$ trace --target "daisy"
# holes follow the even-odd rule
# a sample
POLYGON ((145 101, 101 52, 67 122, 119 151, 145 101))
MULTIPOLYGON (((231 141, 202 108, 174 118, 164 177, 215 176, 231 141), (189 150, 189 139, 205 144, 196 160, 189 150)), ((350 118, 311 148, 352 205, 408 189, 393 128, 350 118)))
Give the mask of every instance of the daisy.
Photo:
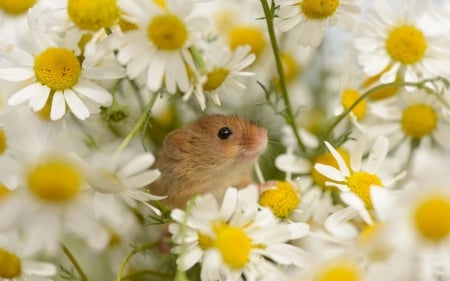
POLYGON ((388 151, 388 140, 384 137, 378 137, 372 147, 367 160, 364 164, 363 161, 363 155, 365 150, 367 139, 367 134, 363 134, 358 140, 350 154, 350 165, 345 161, 336 149, 327 142, 325 144, 338 164, 338 169, 330 165, 326 165, 318 163, 314 167, 319 173, 332 180, 326 182, 326 185, 335 187, 339 189, 341 199, 347 204, 352 206, 360 212, 362 218, 368 223, 372 223, 373 199, 371 196, 371 187, 388 187, 404 176, 404 173, 401 173, 394 178, 389 179, 379 171, 381 165, 385 159, 388 151))
POLYGON ((275 3, 280 6, 278 13, 277 11, 278 21, 277 23, 280 30, 284 32, 296 28, 298 29, 294 31, 302 35, 298 37, 302 45, 316 47, 321 43, 323 37, 327 26, 341 26, 349 30, 355 25, 361 9, 357 6, 359 1, 351 0, 343 0, 339 1, 333 0, 322 1, 316 0, 279 0, 275 3))
POLYGON ((2 201, 0 205, 0 231, 15 230, 23 233, 25 241, 31 252, 41 250, 50 254, 56 254, 66 234, 73 234, 84 239, 92 249, 103 249, 108 241, 108 234, 94 219, 91 199, 85 188, 85 178, 78 160, 66 154, 51 152, 39 152, 35 159, 30 159, 22 164, 26 167, 22 176, 20 185, 15 191, 8 194, 2 201))
POLYGON ((255 55, 250 53, 250 46, 244 46, 242 47, 237 47, 235 51, 231 52, 230 50, 226 49, 218 54, 217 50, 211 51, 205 55, 206 71, 206 79, 200 79, 200 85, 194 87, 184 95, 183 99, 187 101, 193 92, 196 96, 202 110, 206 109, 205 94, 210 95, 213 101, 217 105, 221 105, 219 95, 228 94, 241 94, 246 88, 246 86, 239 82, 236 78, 241 77, 246 77, 254 75, 254 73, 242 71, 254 62, 255 58, 255 55))
POLYGON ((2 263, 0 267, 0 280, 5 281, 49 281, 53 279, 57 272, 57 267, 50 263, 39 261, 26 252, 23 245, 16 235, 2 233, 0 236, 0 259, 2 263))
POLYGON ((359 35, 355 42, 355 47, 359 51, 358 60, 363 67, 364 72, 371 76, 381 74, 380 78, 383 83, 393 82, 397 79, 412 82, 436 76, 440 76, 449 72, 448 67, 450 63, 450 54, 448 50, 448 40, 444 32, 436 35, 432 24, 422 20, 429 10, 426 5, 429 1, 417 1, 410 3, 412 1, 404 1, 402 13, 396 15, 392 7, 384 0, 375 1, 375 5, 367 10, 368 21, 361 24, 359 35))
POLYGON ((87 180, 91 187, 97 191, 95 195, 97 214, 100 216, 102 211, 108 212, 101 206, 105 205, 101 202, 114 200, 115 195, 120 195, 125 202, 132 207, 136 207, 135 201, 141 202, 159 214, 157 209, 148 203, 150 200, 159 200, 165 198, 160 196, 153 195, 148 192, 143 190, 147 188, 150 183, 157 179, 160 175, 160 171, 149 169, 154 162, 155 158, 151 153, 145 153, 139 154, 130 159, 126 159, 123 152, 119 155, 96 155, 89 165, 86 168, 86 174, 87 180))
POLYGON ((393 146, 395 147, 401 144, 409 146, 423 142, 432 141, 447 149, 450 149, 450 125, 447 111, 441 101, 435 95, 428 93, 424 90, 419 89, 412 92, 404 90, 399 94, 398 98, 387 104, 376 113, 381 119, 385 121, 373 126, 374 130, 383 132, 383 134, 389 137, 393 146))
POLYGON ((287 243, 289 240, 298 239, 308 234, 308 225, 301 223, 286 224, 278 221, 269 209, 258 207, 258 191, 255 185, 239 191, 233 188, 228 189, 220 206, 211 194, 207 194, 196 199, 190 209, 186 212, 176 209, 172 213, 172 218, 177 222, 169 226, 169 230, 173 235, 173 242, 178 245, 173 248, 174 252, 179 254, 177 264, 181 270, 187 270, 197 263, 201 263, 201 280, 255 280, 279 273, 281 269, 276 265, 289 265, 304 266, 306 262, 303 250, 287 243))
POLYGON ((191 16, 192 5, 191 1, 177 0, 167 0, 163 6, 151 1, 132 1, 124 0, 117 2, 124 13, 123 18, 130 23, 135 24, 137 28, 124 33, 122 37, 123 44, 118 50, 118 61, 127 66, 127 74, 132 80, 141 74, 145 74, 147 87, 154 92, 163 88, 170 93, 175 93, 179 90, 186 93, 190 85, 187 67, 195 68, 193 59, 188 49, 198 39, 196 33, 205 22, 199 18, 191 16))
MULTIPOLYGON (((17 66, 0 69, 0 78, 10 81, 23 82, 24 86, 7 100, 9 105, 17 105, 27 102, 34 111, 40 111, 48 104, 50 104, 50 120, 58 120, 66 114, 66 107, 78 118, 82 120, 88 118, 93 110, 98 110, 100 106, 109 106, 112 102, 111 93, 91 80, 96 79, 102 80, 106 77, 91 64, 88 68, 82 62, 78 48, 78 41, 67 34, 67 38, 54 38, 54 34, 46 34, 37 27, 34 31, 35 46, 29 46, 27 51, 5 42, 0 43, 0 55, 13 62, 17 66)), ((115 72, 117 77, 123 76, 122 68, 111 68, 106 75, 110 76, 111 72, 115 72)))

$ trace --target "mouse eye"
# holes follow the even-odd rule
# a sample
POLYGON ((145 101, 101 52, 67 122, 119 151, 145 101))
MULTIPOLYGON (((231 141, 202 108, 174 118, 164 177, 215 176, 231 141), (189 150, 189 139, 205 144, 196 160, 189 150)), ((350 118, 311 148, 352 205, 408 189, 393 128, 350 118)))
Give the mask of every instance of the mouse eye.
POLYGON ((223 140, 228 139, 232 134, 232 130, 227 127, 223 127, 219 129, 218 133, 218 137, 223 140))

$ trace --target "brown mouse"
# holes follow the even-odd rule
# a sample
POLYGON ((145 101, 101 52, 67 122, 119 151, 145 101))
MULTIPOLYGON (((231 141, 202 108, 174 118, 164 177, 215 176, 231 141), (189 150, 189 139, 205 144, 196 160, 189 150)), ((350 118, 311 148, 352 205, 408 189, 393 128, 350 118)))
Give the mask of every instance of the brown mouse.
POLYGON ((209 192, 215 195, 217 199, 221 199, 226 189, 231 186, 242 187, 251 183, 251 170, 254 163, 267 147, 267 133, 266 129, 247 119, 237 116, 211 115, 206 116, 187 126, 170 132, 164 139, 164 148, 155 162, 155 167, 161 171, 161 177, 150 185, 150 193, 158 195, 168 195, 162 202, 171 208, 185 208, 187 201, 195 195, 209 192))

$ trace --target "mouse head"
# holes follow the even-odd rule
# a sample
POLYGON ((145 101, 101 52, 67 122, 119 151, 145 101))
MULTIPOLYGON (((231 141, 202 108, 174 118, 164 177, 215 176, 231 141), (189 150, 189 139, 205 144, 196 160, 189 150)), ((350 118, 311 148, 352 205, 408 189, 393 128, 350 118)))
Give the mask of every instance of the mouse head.
POLYGON ((267 130, 255 123, 244 118, 235 116, 211 115, 202 118, 186 127, 174 131, 168 134, 164 141, 164 151, 169 158, 180 161, 191 161, 192 165, 199 165, 199 169, 204 169, 222 168, 243 163, 250 163, 258 157, 265 149, 267 145, 267 130))

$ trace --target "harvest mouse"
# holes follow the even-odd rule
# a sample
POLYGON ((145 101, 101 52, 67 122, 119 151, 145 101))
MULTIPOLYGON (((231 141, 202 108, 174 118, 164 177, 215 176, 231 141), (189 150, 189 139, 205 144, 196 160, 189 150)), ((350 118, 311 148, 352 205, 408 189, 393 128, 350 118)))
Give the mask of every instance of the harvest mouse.
POLYGON ((267 145, 267 133, 266 129, 247 119, 236 116, 212 115, 206 116, 187 126, 170 132, 164 139, 164 147, 155 163, 155 167, 162 171, 159 179, 150 185, 150 193, 158 195, 168 195, 164 202, 169 208, 184 208, 188 200, 195 195, 211 192, 217 199, 221 199, 226 189, 231 186, 238 187, 244 187, 251 182, 251 169, 258 156, 263 153, 267 145))

